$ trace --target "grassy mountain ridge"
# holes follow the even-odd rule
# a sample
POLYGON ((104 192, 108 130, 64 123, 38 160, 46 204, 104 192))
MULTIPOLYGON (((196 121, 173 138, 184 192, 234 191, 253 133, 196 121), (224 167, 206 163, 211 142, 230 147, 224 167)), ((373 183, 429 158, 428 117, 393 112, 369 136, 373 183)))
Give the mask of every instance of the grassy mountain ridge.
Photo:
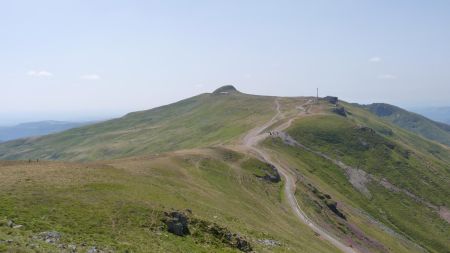
POLYGON ((129 113, 123 117, 84 127, 74 129, 60 133, 33 139, 24 139, 0 144, 0 159, 39 159, 62 160, 91 160, 106 159, 186 148, 202 147, 231 141, 258 124, 270 118, 273 107, 273 98, 269 97, 248 95, 237 92, 230 94, 203 94, 168 105, 145 111, 129 113))
MULTIPOLYGON (((450 252, 450 221, 446 219, 450 205, 450 148, 422 137, 388 120, 378 117, 362 106, 341 102, 337 106, 346 108, 336 113, 336 106, 326 101, 302 97, 281 98, 243 94, 232 87, 224 87, 212 93, 203 94, 172 104, 145 111, 130 113, 121 118, 44 137, 0 144, 0 158, 5 159, 22 159, 26 161, 0 161, 0 176, 4 183, 0 187, 0 245, 14 236, 14 248, 22 250, 29 249, 29 239, 41 231, 57 230, 63 234, 62 244, 77 244, 82 253, 93 245, 106 250, 141 252, 238 252, 237 248, 224 239, 220 231, 242 235, 257 252, 338 252, 329 242, 296 218, 286 200, 284 178, 281 182, 264 179, 274 168, 253 153, 240 148, 244 135, 255 130, 266 134, 261 145, 277 161, 295 171, 295 199, 310 219, 344 243, 361 252, 450 252), (168 232, 162 220, 165 211, 191 209, 191 235, 178 237, 168 232), (16 230, 2 225, 2 219, 25 225, 21 230, 16 230), (277 133, 278 126, 287 125, 283 133, 277 133), (275 245, 268 245, 260 240, 275 240, 275 245), (27 162, 31 158, 40 158, 40 162, 27 162), (62 160, 50 162, 41 159, 62 160)), ((41 247, 57 252, 53 246, 34 240, 41 247)))
POLYGON ((426 138, 439 142, 448 146, 450 146, 450 126, 444 123, 438 122, 433 121, 421 115, 411 112, 407 111, 403 109, 392 105, 381 103, 376 103, 372 104, 363 106, 376 115, 393 123, 401 127, 425 137, 426 138))

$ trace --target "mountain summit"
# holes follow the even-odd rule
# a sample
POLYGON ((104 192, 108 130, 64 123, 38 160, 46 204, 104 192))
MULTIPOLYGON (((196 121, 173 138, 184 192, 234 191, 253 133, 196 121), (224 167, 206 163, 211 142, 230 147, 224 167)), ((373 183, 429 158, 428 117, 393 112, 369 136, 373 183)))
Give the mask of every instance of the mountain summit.
POLYGON ((235 92, 240 92, 232 85, 226 85, 224 86, 223 86, 217 89, 212 93, 214 94, 226 93, 235 92))

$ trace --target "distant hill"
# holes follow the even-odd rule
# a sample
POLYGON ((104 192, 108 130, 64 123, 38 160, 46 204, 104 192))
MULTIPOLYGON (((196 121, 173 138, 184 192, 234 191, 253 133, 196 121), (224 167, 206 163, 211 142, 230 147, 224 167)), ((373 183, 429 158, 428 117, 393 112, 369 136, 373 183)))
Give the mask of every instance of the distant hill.
POLYGON ((429 107, 413 108, 409 109, 412 111, 420 114, 435 121, 441 122, 443 123, 450 124, 450 106, 446 106, 448 107, 429 107))
POLYGON ((244 94, 229 86, 225 86, 212 93, 203 94, 171 104, 148 110, 129 113, 123 117, 91 125, 73 129, 53 135, 37 138, 12 141, 0 144, 0 159, 23 159, 34 158, 58 160, 91 160, 117 158, 156 152, 169 151, 186 148, 203 147, 226 142, 238 137, 259 123, 269 119, 274 108, 274 97, 257 96, 244 94))
POLYGON ((423 116, 403 109, 392 105, 381 103, 376 103, 372 104, 363 106, 370 111, 378 116, 383 118, 393 123, 398 126, 418 134, 426 138, 439 142, 448 146, 450 146, 450 125, 443 123, 437 122, 429 119, 423 116))
POLYGON ((0 127, 0 142, 29 137, 40 136, 59 132, 73 128, 82 126, 87 125, 94 122, 76 122, 54 121, 41 121, 39 122, 32 122, 24 123, 13 126, 4 127, 0 127))

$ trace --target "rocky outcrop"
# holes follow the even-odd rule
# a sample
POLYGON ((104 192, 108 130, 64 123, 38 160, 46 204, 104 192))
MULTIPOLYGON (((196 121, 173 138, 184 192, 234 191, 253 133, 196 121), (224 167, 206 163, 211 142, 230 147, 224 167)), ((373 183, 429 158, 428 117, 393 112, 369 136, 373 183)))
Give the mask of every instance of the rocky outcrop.
POLYGON ((235 243, 232 241, 235 245, 235 247, 241 251, 246 252, 250 252, 252 251, 252 247, 251 247, 249 242, 242 237, 238 236, 234 236, 235 243))
POLYGON ((39 238, 44 241, 48 243, 57 243, 61 238, 61 234, 59 232, 55 231, 45 231, 47 232, 42 232, 38 234, 38 238, 39 238))
POLYGON ((190 232, 188 226, 189 221, 187 215, 181 212, 175 211, 171 211, 173 212, 165 212, 165 216, 163 221, 166 225, 169 232, 179 236, 185 236, 190 234, 190 232))
POLYGON ((346 220, 346 216, 341 212, 339 211, 337 206, 337 202, 330 199, 327 199, 325 202, 327 207, 335 214, 339 217, 345 220, 346 220))
POLYGON ((197 218, 192 216, 192 211, 186 208, 186 212, 182 211, 176 211, 164 212, 163 222, 166 226, 168 232, 180 236, 191 236, 195 238, 202 238, 203 241, 206 235, 207 238, 214 238, 212 243, 220 242, 229 247, 237 249, 244 252, 251 252, 252 248, 250 242, 244 237, 236 233, 233 233, 225 227, 221 226, 216 223, 197 218))
POLYGON ((277 241, 269 239, 259 239, 258 242, 263 245, 266 246, 273 247, 277 246, 281 246, 281 243, 277 241))
POLYGON ((338 205, 336 201, 333 200, 329 194, 325 194, 311 184, 309 183, 308 182, 307 186, 309 189, 318 200, 318 201, 314 202, 319 205, 321 209, 324 205, 337 216, 345 220, 346 220, 346 216, 338 209, 338 205))
POLYGON ((263 176, 256 176, 263 179, 269 182, 276 183, 280 182, 281 180, 281 178, 278 171, 275 166, 271 165, 273 164, 268 164, 268 165, 270 169, 267 169, 265 172, 267 173, 263 176))
POLYGON ((92 247, 88 249, 87 253, 98 253, 98 251, 96 247, 92 247))
POLYGON ((347 117, 347 112, 343 106, 338 106, 340 107, 337 107, 332 110, 333 112, 334 113, 344 117, 347 117))
POLYGON ((223 243, 233 248, 239 249, 240 251, 247 252, 251 252, 252 248, 250 242, 244 237, 238 234, 233 233, 226 228, 219 225, 218 224, 205 221, 204 220, 194 219, 193 224, 200 230, 204 232, 208 233, 212 235, 223 243))
POLYGON ((362 126, 360 125, 356 127, 356 130, 363 132, 366 132, 372 134, 372 135, 376 133, 377 132, 373 129, 369 127, 365 126, 362 126))

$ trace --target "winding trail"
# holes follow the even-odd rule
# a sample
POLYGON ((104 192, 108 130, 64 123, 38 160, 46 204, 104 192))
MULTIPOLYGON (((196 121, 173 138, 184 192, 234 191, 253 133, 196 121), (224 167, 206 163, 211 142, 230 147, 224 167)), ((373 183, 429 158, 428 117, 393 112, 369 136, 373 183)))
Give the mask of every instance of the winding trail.
MULTIPOLYGON (((259 143, 270 135, 265 129, 285 118, 280 108, 280 104, 278 98, 275 99, 276 109, 277 112, 273 118, 263 125, 250 130, 243 138, 240 148, 248 151, 256 155, 265 161, 276 167, 285 180, 285 185, 284 190, 287 201, 297 217, 305 224, 309 226, 314 231, 337 248, 346 253, 359 253, 356 249, 346 245, 340 241, 330 233, 313 222, 300 207, 295 197, 296 183, 297 177, 294 171, 281 163, 276 159, 271 156, 270 152, 263 148, 258 146, 259 143)), ((301 111, 298 115, 291 118, 286 122, 278 126, 274 130, 274 132, 282 131, 289 127, 293 120, 304 114, 308 113, 309 107, 308 107, 313 101, 309 100, 300 106, 301 111)))

